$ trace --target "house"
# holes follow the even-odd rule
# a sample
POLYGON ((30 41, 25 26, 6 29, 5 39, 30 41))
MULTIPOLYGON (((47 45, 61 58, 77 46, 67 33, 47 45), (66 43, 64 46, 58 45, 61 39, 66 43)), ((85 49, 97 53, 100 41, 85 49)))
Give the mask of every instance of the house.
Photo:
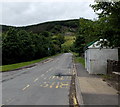
POLYGON ((103 40, 104 39, 99 39, 101 40, 92 42, 85 47, 85 66, 86 70, 90 73, 88 74, 106 74, 107 70, 107 60, 114 60, 118 61, 118 48, 111 48, 106 45, 107 46, 103 45, 103 43, 106 44, 110 43, 105 39, 103 40))

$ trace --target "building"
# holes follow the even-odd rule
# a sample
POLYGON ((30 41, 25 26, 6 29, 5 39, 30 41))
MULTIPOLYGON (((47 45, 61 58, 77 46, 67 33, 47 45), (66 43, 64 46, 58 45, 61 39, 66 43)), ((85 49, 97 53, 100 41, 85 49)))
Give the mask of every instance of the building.
POLYGON ((106 43, 104 42, 108 43, 106 39, 102 40, 104 39, 100 39, 99 41, 96 41, 89 44, 85 47, 85 66, 86 70, 90 73, 88 74, 106 74, 107 70, 107 60, 114 60, 118 61, 118 48, 111 48, 106 45, 107 46, 103 46, 103 42, 106 43))

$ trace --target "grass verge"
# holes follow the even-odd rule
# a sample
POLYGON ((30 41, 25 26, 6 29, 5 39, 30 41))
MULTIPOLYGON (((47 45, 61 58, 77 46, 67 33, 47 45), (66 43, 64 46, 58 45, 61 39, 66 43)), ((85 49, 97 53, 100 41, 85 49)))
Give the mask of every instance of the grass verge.
POLYGON ((74 57, 74 61, 77 63, 81 63, 85 68, 85 59, 79 56, 78 53, 73 53, 74 57))
MULTIPOLYGON (((18 63, 14 64, 6 65, 0 66, 0 72, 9 71, 20 68, 26 66, 39 62, 51 57, 53 56, 48 56, 50 57, 46 57, 39 59, 31 61, 18 63)), ((56 55, 52 55, 55 56, 60 55, 58 54, 56 55)))

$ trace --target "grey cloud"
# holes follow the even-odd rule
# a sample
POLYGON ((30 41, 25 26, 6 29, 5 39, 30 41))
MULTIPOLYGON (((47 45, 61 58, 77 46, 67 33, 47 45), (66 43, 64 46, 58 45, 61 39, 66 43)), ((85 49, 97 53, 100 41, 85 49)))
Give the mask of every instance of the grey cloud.
POLYGON ((19 26, 23 26, 32 24, 55 20, 73 19, 82 17, 90 19, 96 18, 96 16, 92 9, 89 6, 90 2, 37 2, 39 3, 35 2, 31 3, 32 2, 26 2, 20 3, 16 2, 9 3, 7 2, 2 4, 2 16, 3 20, 0 23, 5 24, 19 26))

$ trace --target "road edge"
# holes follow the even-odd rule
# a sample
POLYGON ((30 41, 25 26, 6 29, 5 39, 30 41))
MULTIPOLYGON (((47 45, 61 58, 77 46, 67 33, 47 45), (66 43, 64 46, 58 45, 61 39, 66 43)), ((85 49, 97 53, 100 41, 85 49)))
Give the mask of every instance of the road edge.
MULTIPOLYGON (((51 58, 57 57, 55 56, 50 56, 50 57, 35 63, 28 65, 17 68, 12 70, 0 71, 2 73, 7 72, 20 70, 33 67, 36 66, 38 65, 36 64, 43 63, 47 62, 51 60, 52 62, 51 58)), ((62 55, 62 53, 58 55, 56 56, 62 55)))
POLYGON ((76 65, 74 61, 74 57, 72 58, 73 62, 73 71, 75 75, 75 82, 76 96, 77 100, 79 105, 81 106, 82 105, 83 107, 84 103, 81 90, 80 87, 79 83, 80 85, 79 81, 76 68, 76 65))

